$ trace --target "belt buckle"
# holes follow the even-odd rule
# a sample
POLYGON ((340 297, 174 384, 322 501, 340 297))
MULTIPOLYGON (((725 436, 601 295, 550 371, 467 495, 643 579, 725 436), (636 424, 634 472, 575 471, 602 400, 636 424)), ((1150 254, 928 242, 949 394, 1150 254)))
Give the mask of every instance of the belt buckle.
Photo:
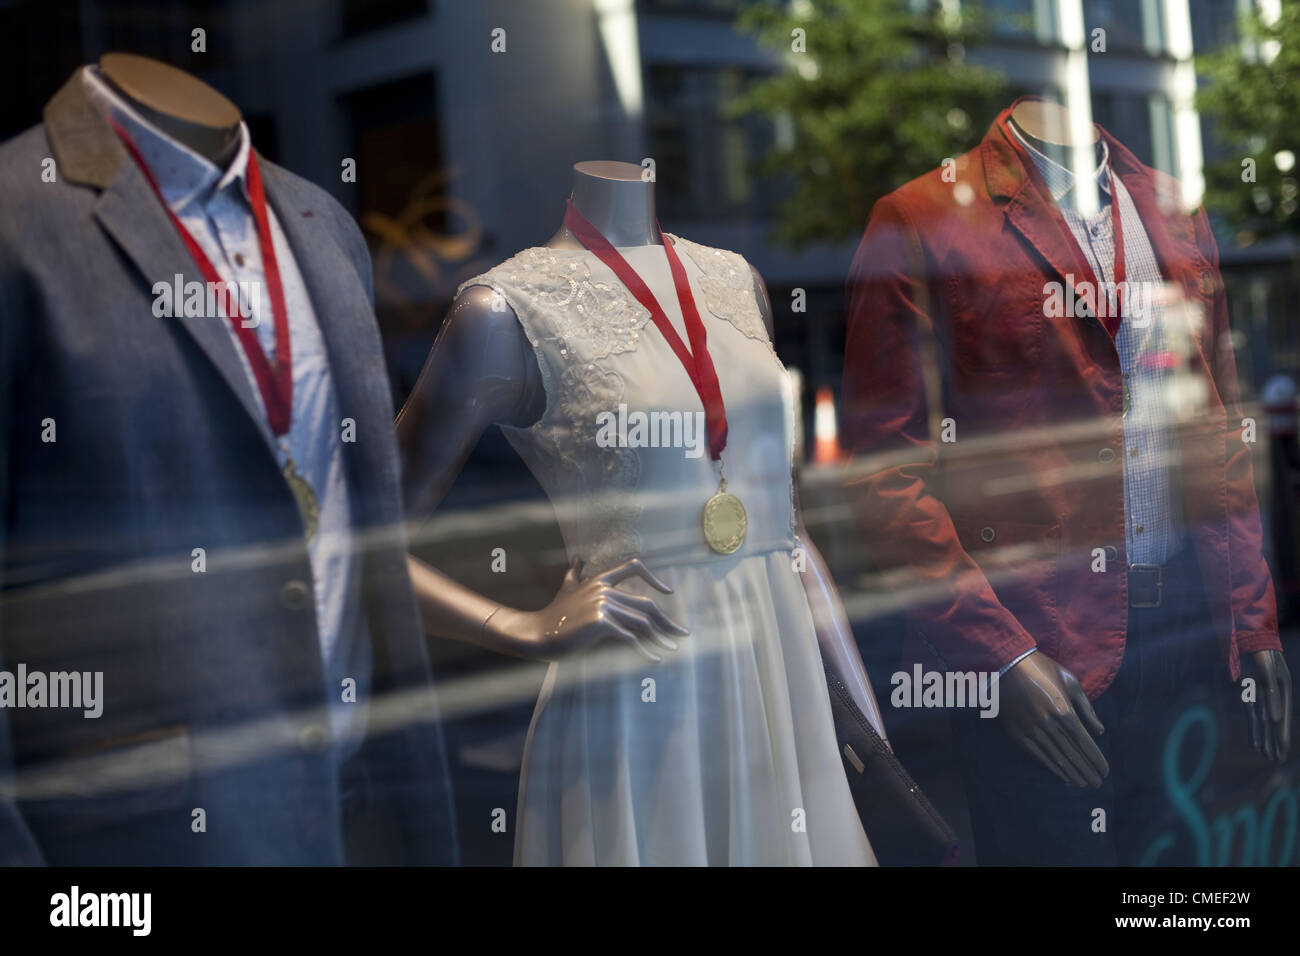
POLYGON ((1161 606, 1163 594, 1163 567, 1158 564, 1139 564, 1129 564, 1129 571, 1147 571, 1154 572, 1154 585, 1155 597, 1154 601, 1133 601, 1130 595, 1129 606, 1135 608, 1155 608, 1161 606))

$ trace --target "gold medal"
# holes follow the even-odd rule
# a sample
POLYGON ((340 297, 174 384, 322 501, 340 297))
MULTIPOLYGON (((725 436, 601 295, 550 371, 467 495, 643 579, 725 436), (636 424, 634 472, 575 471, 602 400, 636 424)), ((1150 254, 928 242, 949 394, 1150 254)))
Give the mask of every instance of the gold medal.
POLYGON ((736 552, 744 542, 747 532, 747 516, 744 506, 738 497, 728 492, 726 479, 722 478, 717 492, 708 499, 703 508, 702 521, 705 539, 711 549, 717 553, 727 555, 736 552))
POLYGON ((283 474, 297 504, 305 530, 305 537, 310 542, 317 533, 319 521, 319 507, 315 493, 307 480, 297 473, 294 461, 286 456, 283 474))

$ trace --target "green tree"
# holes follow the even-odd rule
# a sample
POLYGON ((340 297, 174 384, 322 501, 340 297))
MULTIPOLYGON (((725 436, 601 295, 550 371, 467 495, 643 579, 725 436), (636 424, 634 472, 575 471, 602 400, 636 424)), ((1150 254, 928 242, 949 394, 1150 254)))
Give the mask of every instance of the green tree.
POLYGON ((1238 241, 1245 245, 1258 238, 1281 233, 1300 234, 1300 207, 1298 203, 1297 158, 1300 153, 1300 4, 1284 4, 1276 21, 1267 24, 1257 11, 1241 19, 1243 43, 1232 44, 1197 59, 1197 67, 1205 83, 1197 94, 1197 108, 1209 119, 1216 139, 1225 147, 1227 155, 1206 165, 1206 205, 1238 230, 1238 241))
POLYGON ((740 112, 766 114, 791 130, 763 161, 764 172, 785 177, 792 189, 779 206, 776 238, 797 247, 816 241, 838 241, 860 233, 877 198, 977 144, 994 111, 1005 104, 1006 86, 1000 74, 967 62, 964 49, 983 34, 971 16, 960 20, 944 13, 938 2, 918 3, 907 0, 797 0, 760 3, 741 12, 739 29, 756 34, 763 45, 781 54, 790 68, 755 83, 736 107, 740 112))

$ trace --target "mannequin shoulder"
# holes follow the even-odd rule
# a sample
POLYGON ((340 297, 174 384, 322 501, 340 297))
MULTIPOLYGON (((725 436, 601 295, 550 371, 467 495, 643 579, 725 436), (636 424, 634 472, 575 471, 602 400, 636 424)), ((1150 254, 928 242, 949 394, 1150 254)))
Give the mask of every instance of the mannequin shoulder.
POLYGON ((445 345, 453 348, 469 361, 479 361, 494 365, 516 366, 526 354, 531 353, 531 347, 513 309, 497 291, 486 285, 472 284, 463 288, 453 301, 448 311, 440 337, 447 339, 445 345))
POLYGON ((62 176, 55 157, 55 153, 42 125, 36 125, 0 144, 0 206, 6 213, 0 217, 0 226, 6 224, 17 225, 11 213, 25 209, 46 212, 62 200, 71 201, 74 196, 85 195, 87 202, 92 202, 98 197, 94 190, 83 188, 67 189, 69 181, 62 176))
POLYGON ((95 189, 69 178, 60 164, 43 125, 37 125, 0 144, 0 243, 9 254, 0 256, 0 260, 32 263, 62 255, 61 251, 83 234, 101 194, 95 189))

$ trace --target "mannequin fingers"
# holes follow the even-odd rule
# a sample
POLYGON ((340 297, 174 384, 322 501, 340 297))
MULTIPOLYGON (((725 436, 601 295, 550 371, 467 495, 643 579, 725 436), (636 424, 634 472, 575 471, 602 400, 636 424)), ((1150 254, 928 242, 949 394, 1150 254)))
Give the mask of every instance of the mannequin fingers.
POLYGON ((1289 754, 1291 743, 1292 695, 1292 687, 1288 671, 1282 670, 1279 682, 1282 701, 1281 716, 1278 729, 1279 753, 1280 762, 1285 762, 1289 754))
POLYGON ((671 620, 658 606, 651 598, 634 595, 612 589, 608 593, 609 598, 638 611, 650 619, 660 630, 670 633, 675 633, 683 636, 690 633, 689 629, 671 620))
POLYGON ((1064 772, 1048 754, 1030 737, 1022 737, 1020 742, 1039 763, 1049 770, 1063 782, 1068 785, 1070 781, 1064 772))
POLYGON ((1262 753, 1261 710, 1256 702, 1246 703, 1249 722, 1249 736, 1252 749, 1258 753, 1262 753))
POLYGON ((611 633, 633 645, 637 651, 653 663, 662 663, 662 657, 656 654, 645 646, 632 631, 612 620, 607 622, 606 626, 611 633))
POLYGON ((1282 712, 1282 696, 1278 680, 1278 674, 1273 667, 1264 668, 1264 694, 1268 707, 1268 716, 1270 721, 1275 723, 1281 720, 1282 712))
POLYGON ((1097 787, 1109 772, 1108 760, 1076 715, 1061 720, 1059 724, 1064 733, 1072 740, 1077 750, 1098 777, 1097 787))
POLYGON ((1275 752, 1275 728, 1270 716, 1265 702, 1259 709, 1263 741, 1263 755, 1270 760, 1276 759, 1275 752))
POLYGON ((1271 666, 1264 669, 1265 687, 1265 697, 1267 704, 1267 729, 1266 740, 1269 757, 1279 763, 1284 760, 1281 737, 1286 714, 1281 676, 1277 667, 1271 666))
POLYGON ((1091 731, 1099 735, 1104 734, 1105 730, 1086 694, 1076 679, 1072 679, 1066 683, 1067 695, 1072 705, 1091 731))
POLYGON ((626 629, 636 635, 638 639, 653 641, 668 650, 675 651, 679 648, 676 643, 669 638, 658 633, 647 616, 633 609, 624 606, 612 600, 607 606, 607 612, 612 619, 626 629))
POLYGON ((638 576, 662 593, 668 594, 673 593, 672 588, 651 572, 639 558, 634 558, 614 568, 600 576, 605 583, 615 585, 632 576, 638 576))
POLYGON ((1080 788, 1086 787, 1086 782, 1078 770, 1074 768, 1059 746, 1043 726, 1038 726, 1034 732, 1034 739, 1065 776, 1066 782, 1080 788))
POLYGON ((1063 783, 1069 784, 1069 780, 1050 757, 1030 738, 1026 737, 1020 740, 1022 745, 1041 765, 1052 773, 1063 783))
MULTIPOLYGON (((1102 777, 1101 766, 1094 765, 1091 754, 1087 753, 1073 731, 1068 725, 1072 722, 1077 728, 1079 734, 1086 738, 1086 733, 1073 715, 1062 719, 1055 720, 1048 724, 1047 731, 1071 766, 1082 778, 1088 788, 1095 789, 1101 787, 1102 777)), ((1088 737, 1088 744, 1092 751, 1096 751, 1096 745, 1088 737)), ((1097 752, 1101 765, 1105 763, 1104 758, 1097 752)))

